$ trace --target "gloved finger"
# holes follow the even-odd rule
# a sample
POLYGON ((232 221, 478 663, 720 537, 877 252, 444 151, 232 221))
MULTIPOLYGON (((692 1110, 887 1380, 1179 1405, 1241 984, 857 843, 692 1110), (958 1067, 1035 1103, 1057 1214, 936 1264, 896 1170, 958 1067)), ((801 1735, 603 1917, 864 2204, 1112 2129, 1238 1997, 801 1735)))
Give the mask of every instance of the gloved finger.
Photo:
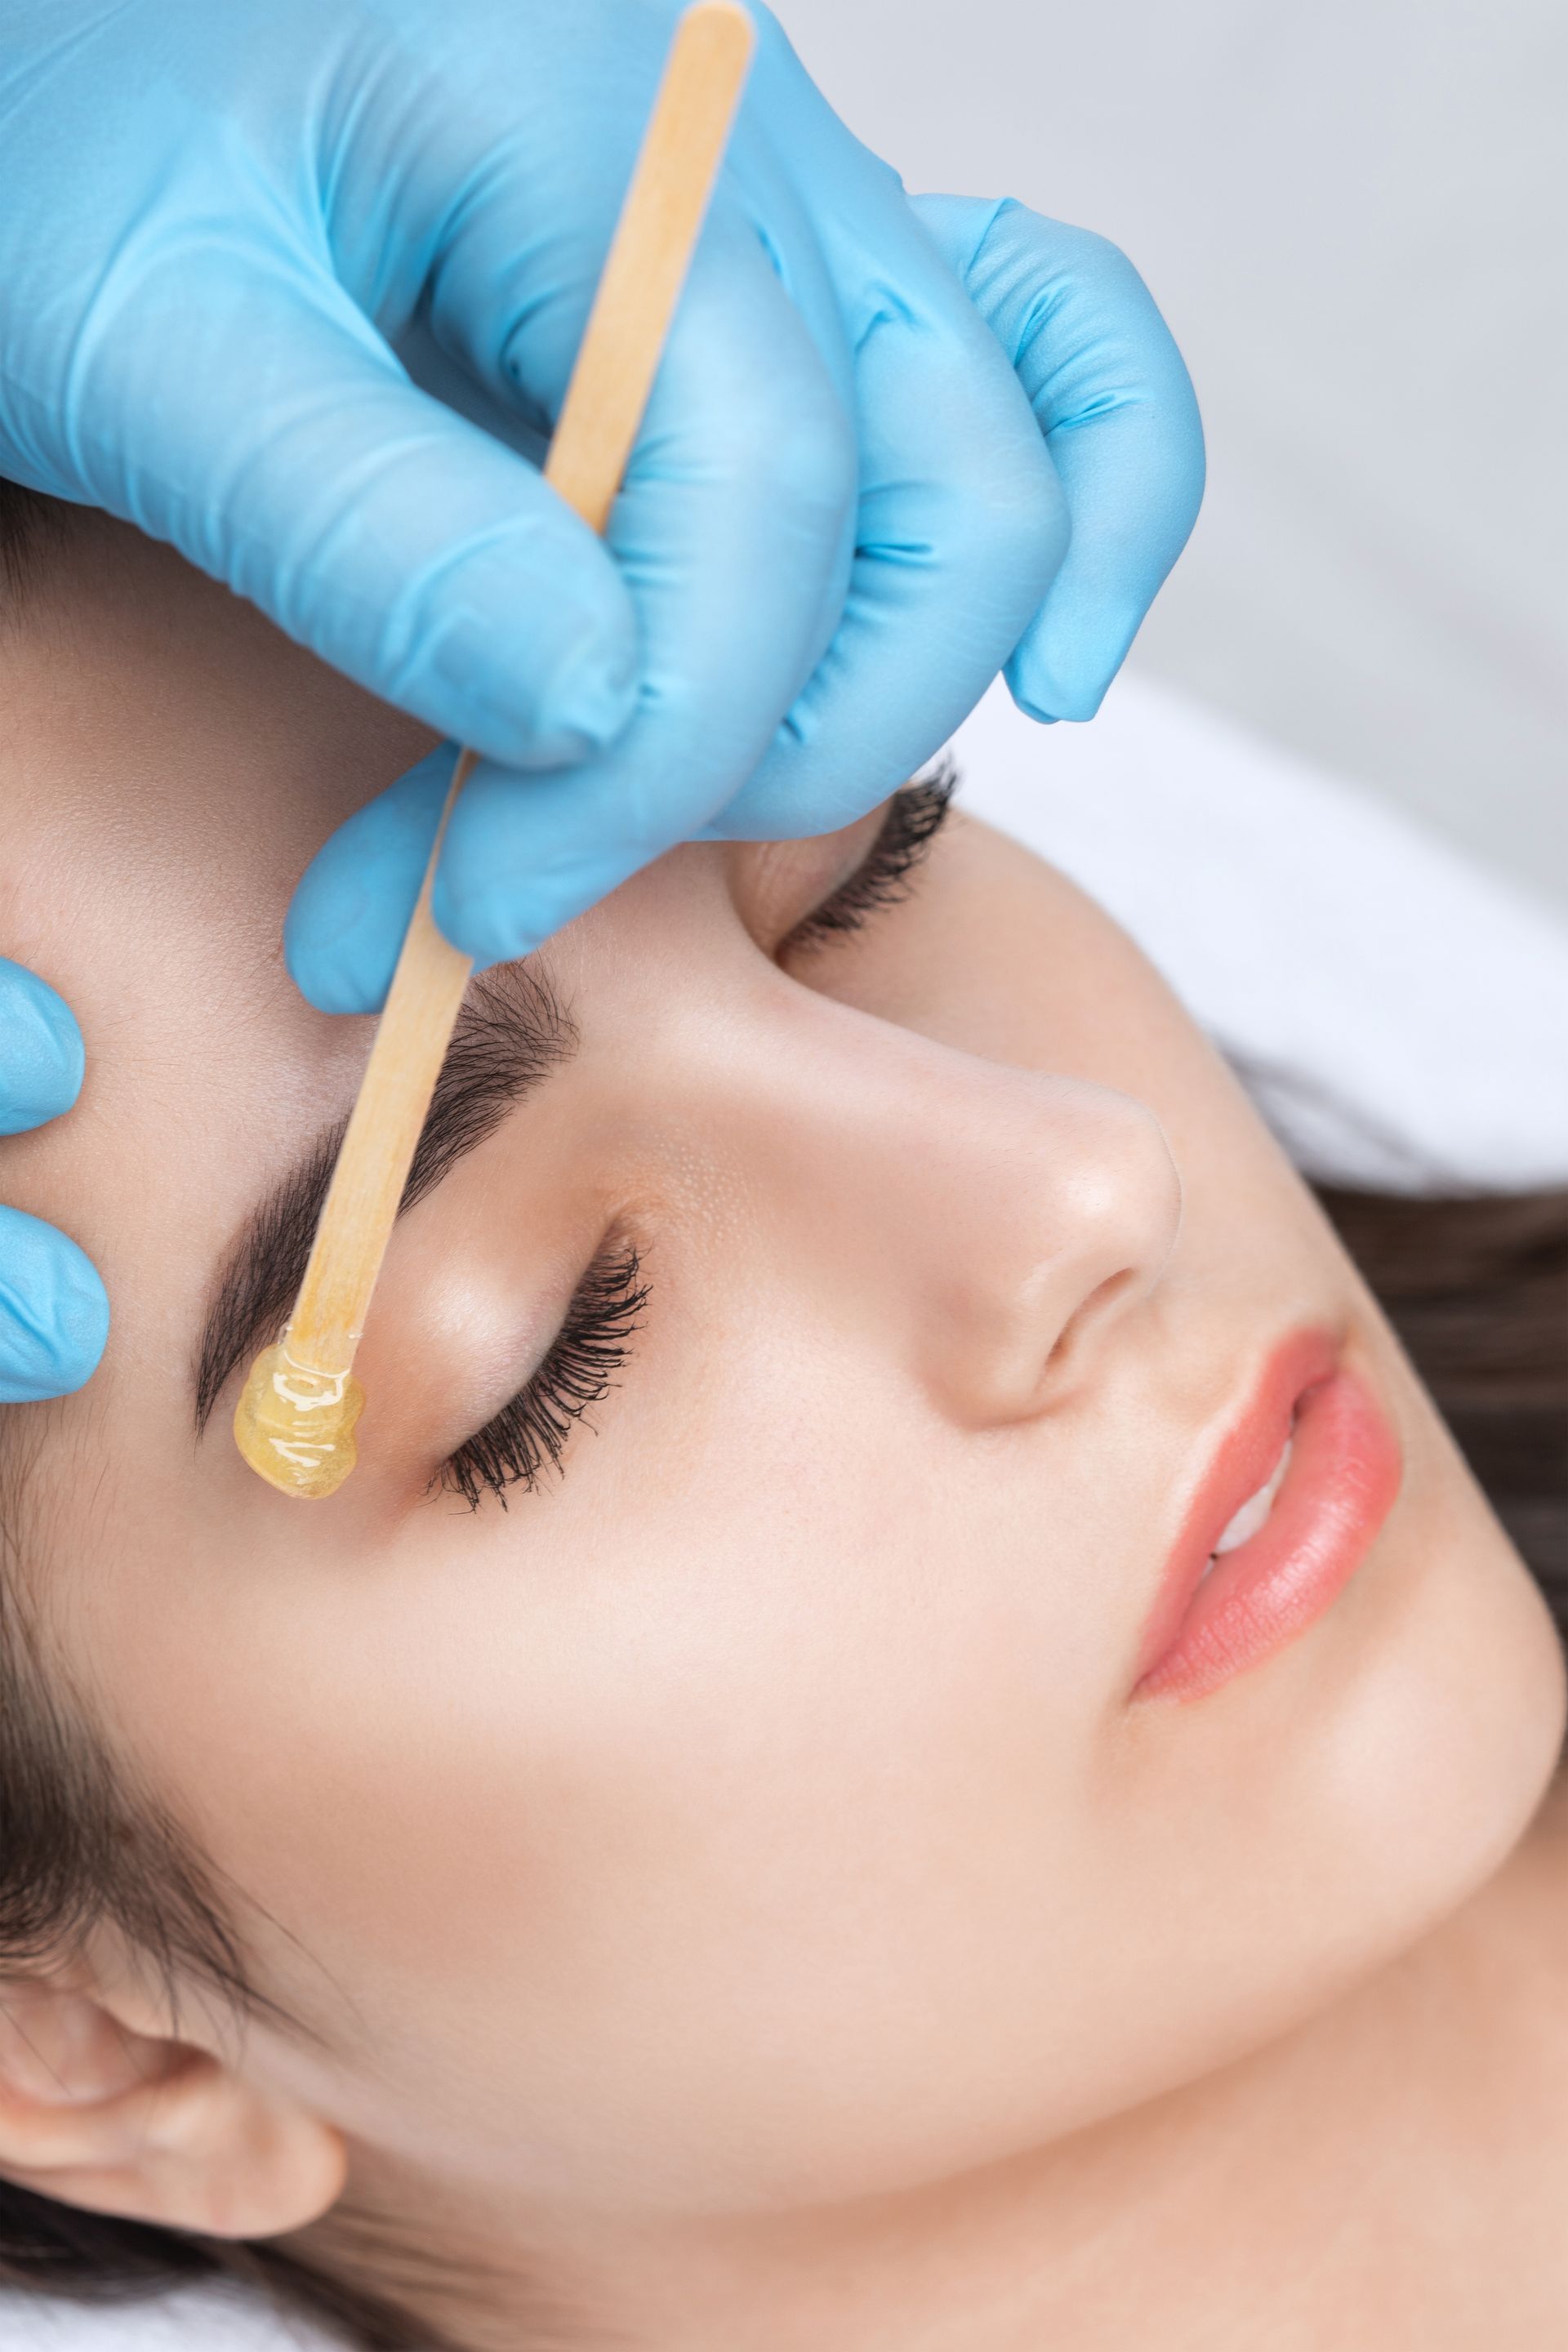
POLYGON ((439 746, 338 829, 313 858, 296 891, 285 922, 285 954, 289 973, 307 999, 323 1011, 337 1013, 372 1013, 381 1009, 419 892, 458 754, 455 744, 439 746))
POLYGON ((638 646, 631 604, 602 545, 521 457, 413 385, 361 310, 308 255, 251 254, 258 232, 246 226, 193 251, 164 225, 77 339, 78 400, 110 424, 81 457, 85 490, 262 606, 289 634, 373 691, 447 733, 517 765, 571 762, 616 739, 634 706, 638 646))
MULTIPOLYGON (((678 308, 660 374, 679 369, 703 412, 697 429, 710 443, 717 439, 711 415, 721 394, 742 404, 722 429, 726 442, 750 432, 754 462, 765 469, 789 423, 779 412, 803 327, 847 419, 855 414, 854 362, 839 299, 798 185, 745 109, 711 200, 696 269, 678 308), (717 305, 732 287, 737 316, 729 338, 784 336, 775 351, 766 340, 721 361, 721 373, 710 383, 701 364, 725 323, 717 305), (766 266, 795 315, 786 329, 781 308, 758 282, 766 266)), ((511 171, 491 166, 445 230, 427 320, 436 343, 523 433, 559 414, 604 262, 622 189, 586 152, 570 171, 564 201, 558 186, 545 221, 524 159, 511 171)), ((803 674, 807 674, 831 638, 843 604, 854 547, 854 502, 846 499, 836 512, 837 540, 824 562, 763 586, 765 594, 801 600, 816 579, 823 583, 816 632, 803 674)), ((701 531, 722 519, 716 489, 692 472, 694 536, 689 561, 702 566, 701 531)), ((627 470, 630 493, 660 459, 647 442, 649 422, 627 470)), ((643 60, 651 86, 658 53, 643 60)), ((610 544, 619 553, 625 538, 611 530, 610 544)), ((671 414, 666 398, 654 415, 671 414)))
POLYGON ((1142 280, 1122 253, 1101 237, 1034 214, 1021 205, 943 196, 913 198, 916 212, 994 332, 1024 386, 1059 476, 1071 520, 1071 539, 1063 562, 1006 667, 1009 684, 1019 705, 1037 719, 1091 718, 1156 593, 1188 537, 1202 500, 1205 464, 1202 427, 1193 387, 1178 350, 1142 280))
POLYGON ((8 960, 0 957, 0 1135, 10 1135, 35 1128, 68 1111, 78 1098, 84 1071, 84 1052, 79 1030, 70 1009, 52 988, 32 972, 8 960))
POLYGON ((856 482, 856 431, 812 338, 753 234, 721 212, 705 230, 608 537, 638 612, 645 655, 637 717, 612 751, 568 773, 520 775, 481 761, 452 815, 433 905, 441 930, 483 963, 523 954, 665 848, 700 829, 762 756, 832 629, 847 561, 856 482))
MULTIPOLYGON (((480 761, 448 833, 435 908, 441 928, 483 963, 520 954, 706 818, 760 755, 837 625, 853 554, 855 461, 851 359, 823 259, 786 191, 770 187, 773 226, 764 241, 747 215, 755 184, 715 203, 679 308, 607 539, 637 611, 646 654, 638 718, 611 758, 552 778, 480 761)), ((305 994, 326 1011, 372 1011, 382 1003, 432 836, 454 751, 446 746, 349 822, 313 860, 292 905, 284 933, 289 969, 305 994)), ((556 393, 548 370, 568 363, 598 263, 585 243, 574 269, 559 261, 534 309, 505 259, 507 221, 479 204, 442 274, 441 341, 495 398, 512 397, 533 414, 556 393), (539 314, 555 303, 561 315, 548 334, 539 314)))
POLYGON ((50 1225, 13 1208, 0 1206, 0 1403, 36 1402, 74 1391, 87 1381, 100 1360, 109 1330, 109 1302, 97 1271, 78 1245, 50 1225))
POLYGON ((877 803, 931 757, 978 699, 1018 641, 1063 557, 1068 525, 1060 488, 1027 402, 995 339, 910 224, 910 251, 890 296, 884 279, 862 298, 873 310, 858 341, 856 369, 861 458, 856 556, 846 607, 834 640, 752 778, 707 829, 711 837, 772 837, 835 829, 877 803))

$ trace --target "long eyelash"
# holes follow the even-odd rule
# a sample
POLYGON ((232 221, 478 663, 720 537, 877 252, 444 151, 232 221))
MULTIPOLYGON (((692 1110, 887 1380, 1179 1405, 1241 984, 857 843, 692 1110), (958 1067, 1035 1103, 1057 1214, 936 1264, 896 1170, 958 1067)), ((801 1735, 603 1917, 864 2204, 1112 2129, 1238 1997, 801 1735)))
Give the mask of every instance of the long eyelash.
POLYGON ((629 1360, 631 1339, 640 1322, 648 1295, 636 1250, 624 1244, 601 1254, 582 1278, 559 1332, 542 1361, 521 1391, 447 1461, 432 1485, 462 1496, 476 1510, 487 1490, 507 1507, 507 1488, 519 1485, 531 1491, 561 1468, 562 1456, 574 1430, 616 1384, 616 1376, 629 1360))
POLYGON ((910 897, 914 876, 946 819, 959 780, 953 761, 945 758, 930 774, 914 779, 891 797, 880 833, 863 864, 837 892, 794 928, 779 951, 792 950, 860 929, 870 916, 910 897))

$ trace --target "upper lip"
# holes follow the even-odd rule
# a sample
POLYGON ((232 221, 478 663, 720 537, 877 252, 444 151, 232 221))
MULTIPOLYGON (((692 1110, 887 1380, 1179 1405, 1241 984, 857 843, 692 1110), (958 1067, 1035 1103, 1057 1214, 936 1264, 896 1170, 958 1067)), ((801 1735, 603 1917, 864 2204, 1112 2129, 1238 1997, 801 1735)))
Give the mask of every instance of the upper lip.
POLYGON ((1226 1416, 1209 1449, 1206 1466, 1189 1501, 1178 1535, 1164 1565, 1144 1624, 1134 1679, 1142 1680, 1170 1647, 1221 1535, 1241 1507, 1267 1483, 1290 1434, 1295 1410, 1307 1391, 1333 1374, 1342 1353, 1342 1339, 1321 1328, 1295 1330, 1277 1344, 1254 1375, 1242 1402, 1226 1416))

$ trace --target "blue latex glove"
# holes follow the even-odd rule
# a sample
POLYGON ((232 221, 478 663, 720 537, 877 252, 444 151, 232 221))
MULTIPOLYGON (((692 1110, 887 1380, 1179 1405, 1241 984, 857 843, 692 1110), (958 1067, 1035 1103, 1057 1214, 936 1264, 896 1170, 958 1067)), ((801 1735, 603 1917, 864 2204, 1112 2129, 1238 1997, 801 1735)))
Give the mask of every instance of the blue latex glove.
MULTIPOLYGON (((662 0, 9 0, 0 58, 0 473, 129 518, 247 596, 331 663, 486 757, 453 824, 436 898, 440 925, 483 962, 524 951, 668 845, 686 836, 816 833, 866 810, 932 754, 1004 663, 1021 703, 1041 718, 1089 717, 1191 524, 1202 487, 1202 435, 1182 362, 1137 275, 1103 242, 1005 205, 916 198, 839 124, 764 10, 757 65, 605 551, 542 484, 534 464, 556 411, 679 7, 662 0)), ((424 777, 362 817, 317 868, 289 927, 291 967, 310 996, 338 1010, 379 1003, 439 796, 424 777)))
MULTIPOLYGON (((102 1285, 90 1262, 75 1244, 52 1227, 19 1211, 0 1205, 0 1403, 28 1402, 69 1391, 82 1385, 98 1364, 107 1335, 110 1310, 102 1285)), ((0 958, 0 1135, 12 1135, 42 1125, 70 1108, 78 1097, 83 1073, 83 1045, 71 1012, 50 987, 15 963, 0 958)))
MULTIPOLYGON (((843 129, 760 6, 761 52, 605 550, 538 476, 679 5, 666 0, 9 0, 0 57, 0 475, 124 516, 255 602, 289 634, 380 695, 485 754, 450 828, 435 906, 442 928, 482 963, 521 953, 678 839, 819 833, 871 807, 936 751, 1003 664, 1022 706, 1042 718, 1089 717, 1196 514, 1204 468, 1197 411, 1179 355, 1135 272, 1103 242, 1004 204, 915 198, 843 129)), ((430 842, 451 752, 422 764, 330 842, 302 885, 288 926, 290 965, 308 996, 330 1010, 380 1004, 430 842)), ((65 1391, 89 1371, 106 1328, 101 1288, 72 1244, 9 1213, 0 1216, 0 1396, 65 1391)), ((0 995, 0 1089, 9 1041, 53 997, 12 979, 0 995)))

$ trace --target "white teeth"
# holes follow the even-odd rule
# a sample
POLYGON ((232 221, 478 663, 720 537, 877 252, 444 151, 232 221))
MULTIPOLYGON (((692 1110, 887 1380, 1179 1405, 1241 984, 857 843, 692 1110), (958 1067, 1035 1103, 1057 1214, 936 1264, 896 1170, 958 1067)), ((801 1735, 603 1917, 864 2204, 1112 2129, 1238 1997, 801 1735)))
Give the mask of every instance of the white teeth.
POLYGON ((1292 1448, 1291 1440, 1288 1437, 1279 1460, 1268 1482, 1241 1506, 1216 1542, 1214 1556, 1217 1558, 1245 1543, 1259 1531, 1265 1523, 1288 1470, 1292 1448))

